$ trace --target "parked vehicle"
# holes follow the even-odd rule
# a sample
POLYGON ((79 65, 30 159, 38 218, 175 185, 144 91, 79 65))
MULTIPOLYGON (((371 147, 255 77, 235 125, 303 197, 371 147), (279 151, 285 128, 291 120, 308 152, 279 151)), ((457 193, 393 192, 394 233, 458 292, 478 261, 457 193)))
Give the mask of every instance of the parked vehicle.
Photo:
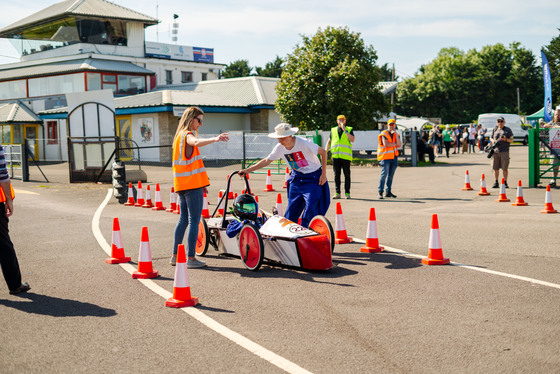
POLYGON ((505 120, 505 126, 509 127, 512 131, 514 135, 514 141, 519 141, 526 145, 528 144, 528 129, 532 126, 524 124, 522 118, 518 115, 514 114, 494 113, 486 113, 478 115, 478 124, 481 124, 483 128, 487 129, 486 137, 490 137, 493 129, 496 127, 496 121, 498 117, 503 117, 505 120))

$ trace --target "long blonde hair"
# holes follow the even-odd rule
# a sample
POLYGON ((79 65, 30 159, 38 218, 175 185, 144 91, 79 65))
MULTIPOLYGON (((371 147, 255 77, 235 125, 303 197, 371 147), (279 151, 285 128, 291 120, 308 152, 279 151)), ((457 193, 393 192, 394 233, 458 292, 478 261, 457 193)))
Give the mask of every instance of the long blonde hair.
POLYGON ((183 131, 193 131, 193 122, 196 117, 205 113, 198 107, 193 106, 188 108, 183 114, 180 120, 175 136, 176 136, 183 131))

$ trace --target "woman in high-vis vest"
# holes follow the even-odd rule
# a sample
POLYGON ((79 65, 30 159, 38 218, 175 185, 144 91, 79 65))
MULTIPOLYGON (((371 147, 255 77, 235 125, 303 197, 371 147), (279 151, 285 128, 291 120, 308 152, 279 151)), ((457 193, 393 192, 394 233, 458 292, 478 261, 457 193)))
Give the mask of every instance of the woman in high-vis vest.
POLYGON ((390 119, 387 124, 388 129, 381 132, 378 137, 378 141, 377 158, 382 169, 381 171, 378 188, 378 199, 383 199, 384 197, 383 193, 385 188, 385 197, 396 198, 396 197, 391 191, 394 174, 398 165, 398 148, 400 148, 402 144, 400 137, 396 129, 396 123, 394 119, 390 119))
POLYGON ((205 262, 195 259, 195 251, 199 222, 201 218, 203 202, 203 193, 208 193, 206 188, 210 183, 198 148, 212 143, 229 140, 227 132, 213 138, 201 139, 197 138, 198 130, 203 123, 203 111, 197 107, 189 107, 181 117, 173 143, 173 162, 172 166, 175 192, 179 195, 180 216, 175 229, 174 236, 173 253, 170 263, 173 267, 176 263, 178 245, 182 243, 186 229, 189 228, 187 235, 187 268, 198 268, 206 266, 205 262))

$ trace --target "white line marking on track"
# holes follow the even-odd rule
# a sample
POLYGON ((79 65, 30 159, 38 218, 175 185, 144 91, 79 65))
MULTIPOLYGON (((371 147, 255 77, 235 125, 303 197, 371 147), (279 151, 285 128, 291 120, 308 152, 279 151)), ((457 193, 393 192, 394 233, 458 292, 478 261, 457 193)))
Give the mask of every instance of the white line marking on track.
MULTIPOLYGON (((303 368, 265 348, 230 329, 209 317, 199 310, 191 307, 180 309, 204 325, 254 354, 283 370, 289 373, 302 374, 311 373, 303 368)), ((92 221, 92 231, 101 248, 110 256, 111 254, 111 247, 104 238, 99 228, 100 217, 103 210, 112 196, 112 189, 109 189, 107 195, 94 214, 92 221)), ((171 297, 172 293, 164 289, 149 279, 137 279, 143 284, 155 293, 166 299, 171 297)), ((127 263, 118 265, 131 274, 136 270, 133 265, 127 263)))

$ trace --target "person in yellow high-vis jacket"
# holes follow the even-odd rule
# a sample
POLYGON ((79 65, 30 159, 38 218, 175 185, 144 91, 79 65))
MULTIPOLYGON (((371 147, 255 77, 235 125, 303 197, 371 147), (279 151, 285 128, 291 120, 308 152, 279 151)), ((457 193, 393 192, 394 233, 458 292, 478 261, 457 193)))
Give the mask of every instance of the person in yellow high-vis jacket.
POLYGON ((28 291, 30 287, 28 283, 22 283, 21 273, 16 253, 12 242, 9 235, 8 224, 9 218, 13 213, 13 205, 14 193, 6 166, 3 147, 0 144, 0 264, 4 277, 9 289, 10 294, 17 294, 28 291))
POLYGON ((345 184, 344 183, 346 199, 350 199, 350 192, 351 182, 350 167, 352 159, 352 143, 354 142, 355 138, 352 127, 346 126, 346 117, 340 114, 337 118, 337 126, 332 128, 330 136, 326 146, 327 152, 330 148, 333 166, 335 183, 335 194, 332 199, 340 199, 341 195, 341 170, 344 174, 345 184))
POLYGON ((398 150, 402 145, 401 139, 396 129, 396 123, 394 119, 390 119, 387 124, 388 129, 381 132, 378 137, 378 141, 377 158, 382 169, 381 171, 378 188, 378 198, 383 200, 384 196, 383 193, 385 189, 385 197, 395 198, 398 197, 391 192, 392 187, 393 177, 398 165, 398 150))

